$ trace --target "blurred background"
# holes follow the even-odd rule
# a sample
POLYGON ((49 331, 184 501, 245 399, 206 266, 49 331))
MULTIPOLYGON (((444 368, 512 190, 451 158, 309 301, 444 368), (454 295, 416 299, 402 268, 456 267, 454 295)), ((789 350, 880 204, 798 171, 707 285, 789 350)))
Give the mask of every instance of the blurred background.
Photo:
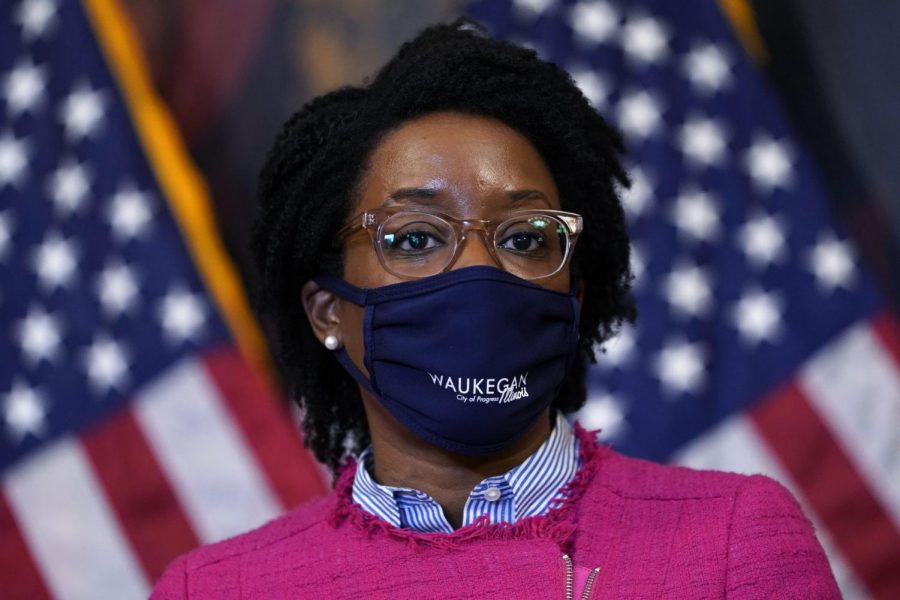
POLYGON ((362 84, 409 38, 426 25, 468 13, 495 35, 529 46, 569 70, 594 107, 626 133, 634 185, 623 196, 634 242, 640 321, 609 343, 591 375, 589 403, 577 418, 620 451, 654 460, 773 475, 790 487, 814 523, 847 598, 900 598, 900 336, 895 316, 900 308, 900 123, 900 4, 870 0, 657 0, 403 0, 105 1, 3 0, 0 32, 0 316, 0 399, 7 430, 3 441, 4 499, 0 507, 0 590, 0 597, 140 597, 172 557, 197 545, 248 529, 328 489, 329 477, 304 451, 264 340, 272 334, 253 317, 249 302, 258 283, 248 252, 258 169, 281 124, 310 98, 344 84, 362 84), (71 367, 90 383, 63 385, 71 367), (179 397, 209 398, 186 410, 179 397), (149 342, 155 318, 164 336, 149 342), (111 595, 91 595, 102 581, 111 595), (89 558, 124 553, 128 560, 89 558))
MULTIPOLYGON (((247 254, 248 223, 253 215, 256 174, 267 149, 282 122, 308 99, 342 85, 361 83, 389 58, 401 43, 429 24, 464 14, 470 2, 451 0, 377 2, 360 0, 224 2, 153 2, 126 0, 125 4, 136 25, 158 91, 169 106, 191 152, 209 182, 226 244, 246 281, 254 281, 247 254)), ((900 6, 886 2, 840 0, 779 2, 759 0, 746 3, 759 33, 746 33, 759 72, 787 112, 792 125, 815 158, 828 187, 830 199, 855 233, 893 306, 900 306, 900 277, 896 276, 900 230, 900 120, 900 42, 890 33, 900 20, 900 6)), ((535 0, 521 5, 549 8, 558 2, 535 0)))

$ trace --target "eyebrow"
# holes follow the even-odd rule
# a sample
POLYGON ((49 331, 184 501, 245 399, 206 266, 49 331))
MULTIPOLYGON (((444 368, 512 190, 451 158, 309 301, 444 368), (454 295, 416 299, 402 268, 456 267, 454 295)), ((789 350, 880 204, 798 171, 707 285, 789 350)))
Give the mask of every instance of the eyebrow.
POLYGON ((410 198, 433 198, 437 197, 438 190, 427 188, 401 188, 393 192, 388 196, 387 200, 400 200, 410 198))
POLYGON ((514 201, 537 198, 538 199, 548 200, 547 195, 539 190, 535 189, 524 189, 522 190, 514 190, 507 193, 509 198, 514 201))
MULTIPOLYGON (((428 188, 422 188, 414 187, 412 188, 401 188, 391 193, 387 198, 388 201, 395 200, 401 200, 411 198, 422 199, 420 198, 431 199, 438 197, 439 190, 428 188)), ((549 200, 546 194, 536 189, 509 190, 506 195, 511 201, 516 202, 529 199, 538 199, 549 200)))

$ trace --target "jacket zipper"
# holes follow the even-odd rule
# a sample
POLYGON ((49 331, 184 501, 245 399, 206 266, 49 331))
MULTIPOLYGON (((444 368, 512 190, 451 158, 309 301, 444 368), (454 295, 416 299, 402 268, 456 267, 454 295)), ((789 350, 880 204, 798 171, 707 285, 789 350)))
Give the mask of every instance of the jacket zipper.
MULTIPOLYGON (((571 557, 567 554, 563 554, 563 559, 565 563, 566 577, 565 596, 566 600, 574 600, 574 566, 571 557)), ((600 567, 594 567, 588 575, 583 592, 582 591, 581 600, 588 600, 591 592, 594 581, 599 572, 600 567)))
POLYGON ((594 567, 588 575, 585 586, 582 596, 582 600, 588 600, 590 596, 592 587, 595 579, 599 572, 600 567, 594 567))
POLYGON ((566 576, 565 591, 565 600, 573 600, 574 592, 574 569, 572 560, 566 553, 562 557, 565 563, 566 576))

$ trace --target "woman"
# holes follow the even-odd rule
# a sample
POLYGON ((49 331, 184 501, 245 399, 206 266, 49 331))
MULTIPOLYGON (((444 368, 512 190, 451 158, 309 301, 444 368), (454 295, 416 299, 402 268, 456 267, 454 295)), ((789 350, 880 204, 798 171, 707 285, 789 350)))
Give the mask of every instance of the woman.
POLYGON ((264 285, 263 307, 272 315, 293 396, 300 401, 307 444, 336 475, 335 491, 249 533, 198 550, 173 562, 157 586, 154 597, 555 598, 839 597, 834 579, 810 525, 791 496, 772 479, 661 466, 621 456, 563 417, 585 403, 585 374, 593 349, 636 313, 631 299, 628 240, 616 187, 627 185, 620 137, 591 107, 566 73, 527 50, 486 37, 470 22, 430 28, 405 45, 367 86, 345 88, 316 99, 288 120, 275 143, 260 177, 261 214, 253 242, 264 285))

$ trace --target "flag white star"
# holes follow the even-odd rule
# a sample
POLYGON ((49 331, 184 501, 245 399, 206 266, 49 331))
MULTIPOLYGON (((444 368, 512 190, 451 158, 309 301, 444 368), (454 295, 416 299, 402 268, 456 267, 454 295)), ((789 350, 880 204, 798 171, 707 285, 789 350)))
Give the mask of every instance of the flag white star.
POLYGON ((642 285, 644 281, 644 276, 646 269, 646 257, 643 246, 637 243, 633 243, 630 250, 630 267, 634 278, 633 285, 635 289, 639 289, 642 285))
POLYGON ((738 243, 752 265, 757 268, 764 268, 775 262, 781 262, 785 259, 787 251, 786 241, 786 226, 781 219, 763 213, 750 218, 738 231, 738 243))
POLYGON ((0 135, 0 191, 8 184, 19 186, 26 174, 27 156, 30 144, 25 138, 16 138, 9 130, 0 135))
POLYGON ((104 117, 107 100, 106 94, 103 90, 92 89, 86 82, 82 82, 63 100, 60 109, 60 115, 67 137, 71 140, 78 141, 85 137, 91 137, 99 130, 104 117))
POLYGON ((659 353, 655 356, 653 366, 656 374, 666 392, 673 395, 680 395, 686 393, 698 393, 705 380, 705 350, 700 343, 691 343, 678 339, 672 339, 667 342, 659 353))
POLYGON ((2 211, 0 214, 0 261, 4 260, 9 250, 12 227, 12 218, 9 211, 2 211))
POLYGON ((169 291, 159 304, 158 313, 164 333, 169 341, 176 344, 188 340, 193 340, 198 336, 206 320, 206 308, 203 299, 197 294, 193 294, 182 289, 175 288, 169 291))
POLYGON ((76 273, 77 260, 81 254, 75 242, 64 239, 58 233, 52 232, 47 235, 42 243, 37 247, 32 256, 32 264, 39 279, 44 288, 51 291, 59 287, 68 287, 76 273))
POLYGON ((690 263, 683 262, 675 266, 662 283, 662 292, 672 309, 677 313, 686 317, 701 317, 707 315, 712 306, 713 298, 710 281, 710 275, 706 270, 690 263))
POLYGON ((89 381, 96 394, 105 394, 114 389, 124 392, 124 386, 129 376, 129 352, 123 345, 103 334, 98 334, 90 346, 84 349, 82 356, 82 362, 89 381))
POLYGON ((46 427, 47 406, 45 398, 35 389, 30 387, 20 379, 15 381, 12 388, 3 398, 3 415, 9 435, 15 443, 21 442, 25 435, 42 436, 46 427))
POLYGON ((630 92, 623 95, 617 108, 617 118, 619 126, 628 137, 640 139, 646 138, 658 131, 662 124, 662 102, 647 91, 640 90, 630 92))
POLYGON ((639 167, 634 167, 628 170, 631 180, 631 184, 629 188, 620 188, 619 193, 622 204, 627 216, 632 220, 644 214, 650 206, 652 202, 653 191, 651 182, 644 170, 639 167))
POLYGON ((97 278, 96 287, 99 298, 104 311, 108 316, 115 318, 124 313, 132 311, 136 305, 139 298, 137 283, 134 273, 127 265, 117 261, 110 261, 97 278))
POLYGON ((775 140, 763 133, 757 136, 745 155, 745 166, 755 186, 763 192, 769 193, 777 187, 787 189, 793 180, 792 152, 785 142, 775 140))
POLYGON ((603 343, 602 346, 595 346, 594 350, 598 365, 608 368, 613 368, 621 366, 628 363, 634 354, 635 350, 635 337, 633 326, 626 324, 611 338, 603 343))
POLYGON ((152 216, 150 204, 151 200, 149 193, 140 191, 130 184, 123 184, 111 199, 108 212, 108 218, 113 229, 114 235, 121 241, 143 236, 147 231, 152 221, 152 216))
POLYGON ((602 430, 597 437, 604 441, 610 441, 621 436, 627 428, 626 413, 627 408, 625 402, 615 395, 605 392, 592 390, 584 407, 578 412, 577 419, 587 430, 602 430))
POLYGON ((59 317, 51 314, 36 306, 32 306, 25 317, 15 325, 15 331, 22 351, 29 363, 33 366, 43 361, 53 362, 57 359, 60 351, 62 323, 59 317))
POLYGON ((607 100, 610 90, 609 86, 605 79, 591 69, 583 67, 572 67, 570 72, 576 84, 590 103, 596 109, 602 109, 606 106, 607 100))
POLYGON ((698 117, 692 117, 685 122, 678 134, 678 142, 681 150, 690 164, 701 167, 715 166, 721 165, 724 159, 727 146, 725 127, 717 120, 698 117))
POLYGON ((607 2, 603 0, 583 0, 575 4, 571 9, 569 15, 569 22, 579 41, 590 44, 598 44, 609 40, 617 30, 619 26, 619 16, 613 7, 607 2))
POLYGON ((70 159, 63 162, 49 177, 47 188, 48 194, 53 201, 56 209, 61 215, 68 216, 81 209, 90 189, 90 174, 86 165, 80 164, 70 159))
POLYGON ((20 61, 4 78, 0 88, 0 92, 6 100, 7 112, 14 117, 27 111, 33 114, 43 101, 45 88, 47 81, 47 70, 43 67, 37 67, 30 59, 20 61))
POLYGON ((521 14, 528 16, 535 17, 539 16, 545 12, 554 4, 556 0, 514 0, 513 4, 516 10, 521 14))
POLYGON ((721 46, 709 43, 695 45, 685 56, 682 63, 682 69, 696 91, 702 94, 710 94, 729 87, 732 83, 732 76, 731 65, 728 55, 721 46))
POLYGON ((683 189, 676 199, 671 214, 675 225, 681 234, 698 241, 710 242, 718 236, 720 229, 720 220, 716 204, 710 195, 702 191, 691 188, 683 189))
POLYGON ((54 27, 57 21, 57 12, 58 8, 56 0, 23 0, 19 5, 14 17, 14 22, 22 27, 23 37, 27 40, 42 37, 54 27))
POLYGON ((764 341, 774 342, 781 332, 782 314, 784 307, 784 303, 780 296, 773 292, 766 292, 754 288, 745 292, 734 306, 731 314, 733 322, 745 343, 755 346, 764 341))
POLYGON ((648 16, 637 16, 628 19, 622 29, 622 46, 627 57, 636 62, 644 64, 657 63, 668 55, 669 50, 668 45, 669 35, 666 27, 658 20, 648 16))
POLYGON ((807 254, 807 265, 816 278, 818 286, 822 292, 832 293, 838 287, 850 289, 855 280, 855 273, 853 253, 848 243, 838 240, 832 233, 822 233, 819 237, 815 246, 807 254))

